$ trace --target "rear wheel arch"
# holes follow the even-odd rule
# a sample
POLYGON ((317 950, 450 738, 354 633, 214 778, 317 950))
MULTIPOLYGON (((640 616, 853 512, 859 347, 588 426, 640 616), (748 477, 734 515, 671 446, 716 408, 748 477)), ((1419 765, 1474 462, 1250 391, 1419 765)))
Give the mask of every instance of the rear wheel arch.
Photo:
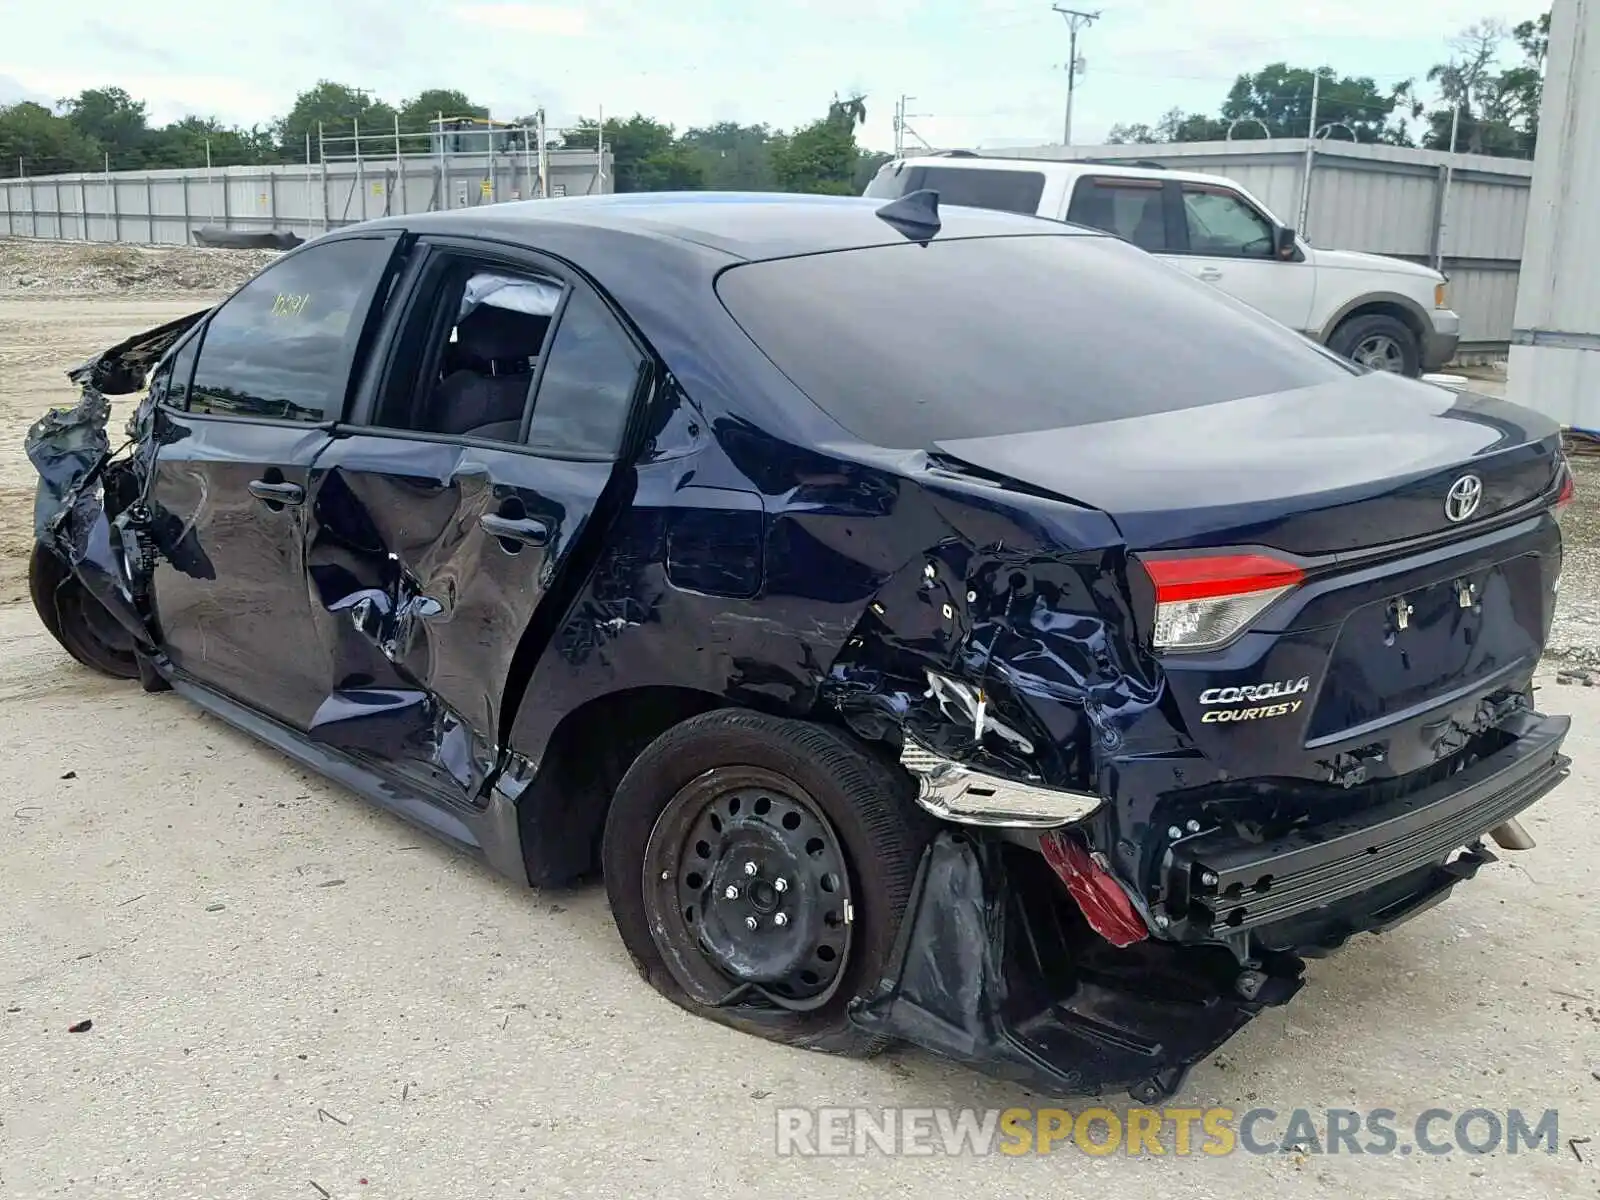
POLYGON ((536 886, 554 886, 577 882, 598 870, 600 838, 613 795, 628 769, 651 743, 675 726, 698 715, 728 705, 726 699, 709 692, 677 686, 642 686, 604 693, 569 711, 556 725, 539 756, 539 768, 532 784, 517 802, 519 836, 530 883, 536 886))

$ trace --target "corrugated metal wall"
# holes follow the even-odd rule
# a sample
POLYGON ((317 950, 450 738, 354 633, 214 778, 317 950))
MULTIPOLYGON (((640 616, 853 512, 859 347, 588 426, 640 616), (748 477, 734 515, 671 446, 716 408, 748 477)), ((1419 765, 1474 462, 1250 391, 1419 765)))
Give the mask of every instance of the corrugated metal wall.
MULTIPOLYGON (((1314 245, 1402 257, 1431 265, 1438 256, 1451 280, 1452 305, 1461 316, 1463 346, 1500 349, 1510 342, 1533 165, 1525 161, 1319 140, 1312 161, 1310 203, 1302 232, 1314 245)), ((1280 139, 1211 143, 1063 148, 1059 146, 984 151, 993 156, 1122 162, 1152 161, 1180 169, 1227 175, 1255 195, 1288 224, 1298 224, 1306 164, 1304 139, 1280 139)))
MULTIPOLYGON (((192 230, 211 224, 241 230, 289 230, 308 238, 330 229, 380 216, 477 205, 532 197, 537 187, 537 164, 518 156, 498 156, 492 167, 483 156, 452 156, 446 160, 417 157, 372 162, 240 167, 77 174, 0 180, 0 232, 13 236, 189 245, 192 230)), ((611 155, 607 154, 602 175, 594 152, 550 151, 549 170, 552 196, 612 191, 611 155)))

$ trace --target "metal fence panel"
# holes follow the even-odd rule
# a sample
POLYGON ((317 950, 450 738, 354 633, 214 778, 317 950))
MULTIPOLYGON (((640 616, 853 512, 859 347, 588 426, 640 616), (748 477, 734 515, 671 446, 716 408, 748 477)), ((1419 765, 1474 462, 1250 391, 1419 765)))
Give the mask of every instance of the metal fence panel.
MULTIPOLYGON (((498 156, 492 165, 484 156, 455 155, 444 159, 417 156, 364 161, 119 172, 74 174, 0 180, 0 233, 19 237, 180 245, 192 243, 192 231, 207 224, 252 231, 287 230, 309 239, 329 229, 379 217, 532 198, 537 190, 537 161, 526 155, 498 156)), ((552 195, 578 195, 611 190, 611 155, 606 154, 603 186, 595 154, 585 151, 551 151, 548 159, 552 195)))

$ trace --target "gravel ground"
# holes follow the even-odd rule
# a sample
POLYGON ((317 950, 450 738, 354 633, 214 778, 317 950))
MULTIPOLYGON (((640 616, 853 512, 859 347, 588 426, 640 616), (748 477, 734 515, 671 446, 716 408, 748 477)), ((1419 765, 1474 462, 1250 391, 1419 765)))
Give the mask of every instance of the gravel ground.
POLYGON ((57 242, 20 238, 0 238, 0 294, 9 291, 38 295, 77 294, 147 296, 166 296, 175 291, 211 290, 227 294, 279 255, 277 250, 229 250, 195 247, 161 247, 113 243, 57 242))
MULTIPOLYGON (((24 597, 32 477, 19 449, 23 430, 47 405, 73 399, 61 369, 124 335, 209 303, 201 293, 163 299, 41 299, 12 292, 0 297, 0 724, 11 779, 0 827, 0 1085, 0 1197, 394 1197, 580 1195, 1096 1196, 1535 1197, 1600 1195, 1600 933, 1596 927, 1594 795, 1600 786, 1600 691, 1543 680, 1545 707, 1574 713, 1574 777, 1527 818, 1539 846, 1490 868, 1446 905, 1311 967, 1311 986, 1287 1008, 1267 1012, 1196 1072, 1179 1102, 1194 1107, 1391 1108, 1406 1122, 1427 1108, 1560 1110, 1560 1152, 1372 1158, 1302 1154, 1093 1159, 1069 1148, 1050 1158, 785 1158, 775 1155, 775 1108, 790 1105, 1007 1106, 1037 1103, 1025 1093, 908 1051, 863 1064, 781 1049, 689 1017, 652 993, 630 968, 599 891, 525 893, 185 705, 78 669, 41 629, 24 597)), ((1584 464, 1561 607, 1568 657, 1595 651, 1597 473, 1584 464)))

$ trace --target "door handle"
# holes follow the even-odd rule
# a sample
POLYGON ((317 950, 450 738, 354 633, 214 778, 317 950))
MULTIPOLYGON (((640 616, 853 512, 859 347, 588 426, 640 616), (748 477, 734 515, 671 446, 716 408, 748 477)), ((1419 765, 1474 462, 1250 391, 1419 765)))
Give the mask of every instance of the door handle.
POLYGON ((1221 280, 1223 276, 1221 271, 1214 268, 1202 268, 1198 273, 1197 278, 1203 281, 1214 282, 1221 280))
POLYGON ((499 539, 532 545, 546 545, 550 535, 550 524, 543 519, 531 517, 513 518, 492 514, 485 514, 479 517, 479 525, 489 534, 499 539))
POLYGON ((274 482, 258 479, 249 481, 247 487, 252 496, 269 504, 290 505, 300 504, 304 498, 304 490, 300 485, 286 482, 274 482))

